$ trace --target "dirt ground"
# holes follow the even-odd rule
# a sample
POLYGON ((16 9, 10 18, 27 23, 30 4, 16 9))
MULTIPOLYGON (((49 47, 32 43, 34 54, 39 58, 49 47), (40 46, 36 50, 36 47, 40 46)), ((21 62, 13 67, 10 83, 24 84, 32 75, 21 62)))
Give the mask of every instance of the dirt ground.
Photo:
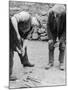
POLYGON ((54 67, 50 68, 52 69, 46 70, 45 67, 47 65, 48 61, 48 44, 47 42, 39 41, 28 41, 27 45, 28 55, 29 60, 32 64, 36 64, 35 65, 34 67, 26 67, 24 68, 20 61, 18 54, 15 52, 14 55, 14 60, 13 75, 16 76, 18 79, 15 81, 10 81, 10 88, 18 88, 31 87, 50 86, 60 85, 64 85, 66 84, 65 75, 66 77, 65 73, 65 69, 64 71, 60 71, 59 68, 58 55, 59 53, 58 46, 55 50, 55 55, 54 59, 55 57, 54 61, 55 59, 54 63, 54 67))

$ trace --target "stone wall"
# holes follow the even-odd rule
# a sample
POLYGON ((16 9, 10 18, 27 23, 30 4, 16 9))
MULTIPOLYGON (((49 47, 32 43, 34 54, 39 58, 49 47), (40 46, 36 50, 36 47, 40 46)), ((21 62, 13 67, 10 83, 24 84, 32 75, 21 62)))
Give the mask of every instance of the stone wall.
POLYGON ((42 25, 42 28, 34 30, 33 29, 33 33, 32 31, 28 36, 28 39, 33 40, 48 40, 47 33, 46 25, 47 21, 47 17, 48 19, 46 12, 47 14, 47 12, 50 8, 54 6, 53 2, 52 4, 50 3, 41 3, 33 2, 29 2, 15 1, 9 1, 9 15, 10 17, 17 13, 18 13, 24 10, 25 11, 29 12, 32 16, 36 16, 40 21, 42 25))

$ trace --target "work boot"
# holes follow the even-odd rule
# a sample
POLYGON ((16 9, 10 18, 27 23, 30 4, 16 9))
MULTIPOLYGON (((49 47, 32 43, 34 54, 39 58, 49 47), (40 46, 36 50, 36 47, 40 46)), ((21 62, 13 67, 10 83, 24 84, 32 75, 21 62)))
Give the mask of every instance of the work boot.
POLYGON ((64 69, 64 65, 65 64, 61 63, 60 62, 59 69, 63 71, 64 69))
POLYGON ((51 63, 47 64, 48 65, 44 68, 48 70, 49 69, 52 67, 53 67, 53 63, 51 63))

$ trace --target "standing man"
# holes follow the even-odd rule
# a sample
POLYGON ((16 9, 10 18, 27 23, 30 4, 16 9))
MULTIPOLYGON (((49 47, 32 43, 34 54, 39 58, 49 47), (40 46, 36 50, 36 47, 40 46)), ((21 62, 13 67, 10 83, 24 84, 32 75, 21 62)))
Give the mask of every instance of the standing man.
POLYGON ((47 69, 51 68, 54 64, 54 52, 55 46, 54 48, 56 41, 56 40, 58 36, 59 44, 59 64, 60 62, 59 67, 60 70, 64 70, 64 56, 65 48, 66 44, 65 46, 66 42, 66 9, 64 5, 62 5, 58 4, 60 5, 55 5, 54 7, 49 10, 48 15, 47 27, 47 31, 49 39, 48 43, 49 45, 49 62, 47 66, 46 65, 46 69, 47 69))

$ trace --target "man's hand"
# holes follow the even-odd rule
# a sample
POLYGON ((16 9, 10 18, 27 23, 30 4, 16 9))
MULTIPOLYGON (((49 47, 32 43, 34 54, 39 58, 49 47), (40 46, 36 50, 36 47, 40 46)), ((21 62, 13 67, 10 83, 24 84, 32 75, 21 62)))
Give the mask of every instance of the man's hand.
POLYGON ((23 57, 25 54, 25 49, 27 46, 28 40, 24 40, 23 43, 23 48, 21 50, 23 57))
POLYGON ((25 54, 25 48, 26 47, 22 48, 21 53, 23 57, 25 54))
POLYGON ((21 39, 20 35, 17 35, 18 40, 22 40, 21 39))

